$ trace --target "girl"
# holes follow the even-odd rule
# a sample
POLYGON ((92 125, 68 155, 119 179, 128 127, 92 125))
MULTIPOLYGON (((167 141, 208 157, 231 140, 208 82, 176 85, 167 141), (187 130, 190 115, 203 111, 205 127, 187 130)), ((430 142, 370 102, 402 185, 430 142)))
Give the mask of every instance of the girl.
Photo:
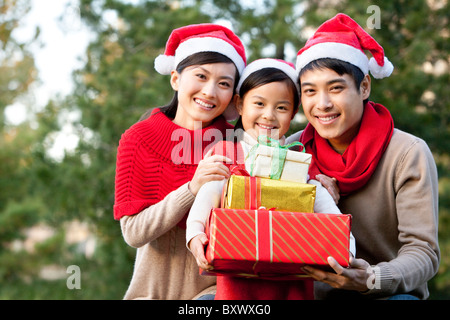
MULTIPOLYGON (((114 218, 119 220, 124 238, 129 245, 137 248, 136 262, 131 282, 124 299, 192 299, 215 284, 215 279, 199 276, 195 260, 185 247, 185 217, 199 189, 205 182, 226 178, 229 174, 228 168, 222 164, 224 157, 216 155, 199 162, 196 157, 203 155, 207 143, 197 139, 211 129, 225 136, 226 130, 232 128, 222 115, 232 101, 237 80, 246 63, 245 50, 239 38, 231 31, 223 26, 212 24, 202 24, 183 27, 173 31, 166 45, 165 54, 155 59, 155 68, 160 74, 171 74, 170 83, 176 95, 168 106, 154 109, 149 118, 135 124, 124 133, 118 147, 115 189, 114 218), (183 145, 183 155, 178 148, 183 145)), ((231 118, 233 114, 228 112, 227 116, 231 118)))
MULTIPOLYGON (((244 159, 253 145, 257 143, 258 135, 265 135, 278 140, 283 144, 285 139, 284 134, 288 131, 291 121, 298 110, 299 102, 299 87, 297 83, 297 75, 293 65, 281 60, 269 59, 261 59, 253 62, 247 66, 238 85, 239 98, 237 104, 238 111, 241 116, 236 127, 241 127, 245 130, 238 134, 237 159, 244 159)), ((313 299, 313 291, 312 280, 292 281, 279 281, 256 279, 258 280, 227 276, 218 276, 217 281, 217 290, 216 299, 313 299)), ((204 246, 209 242, 204 232, 206 223, 212 207, 218 207, 223 186, 225 180, 209 182, 201 188, 188 216, 187 225, 187 245, 196 259, 198 265, 202 268, 207 270, 211 268, 204 255, 204 246)), ((326 189, 317 181, 309 179, 309 183, 316 184, 316 199, 314 208, 315 212, 340 213, 333 199, 326 189)), ((224 143, 219 143, 213 148, 219 152, 223 149, 224 143)), ((244 166, 249 169, 251 160, 247 159, 244 166)))

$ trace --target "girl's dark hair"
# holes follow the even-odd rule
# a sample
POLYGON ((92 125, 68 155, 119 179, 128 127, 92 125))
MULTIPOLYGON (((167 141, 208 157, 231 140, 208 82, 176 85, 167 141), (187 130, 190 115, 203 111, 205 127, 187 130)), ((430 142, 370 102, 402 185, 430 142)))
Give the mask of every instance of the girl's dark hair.
MULTIPOLYGON (((200 65, 218 63, 230 63, 234 65, 233 61, 224 55, 216 52, 199 52, 189 56, 183 60, 179 63, 176 69, 177 72, 180 73, 187 67, 194 65, 200 65)), ((171 101, 168 105, 167 105, 160 108, 160 111, 164 113, 168 118, 174 119, 177 111, 178 101, 178 95, 176 91, 171 101)), ((236 67, 236 69, 234 89, 235 91, 238 81, 239 83, 239 73, 236 67)), ((149 117, 151 113, 152 109, 150 109, 143 115, 141 117, 139 121, 143 120, 149 117)))
MULTIPOLYGON (((269 67, 256 71, 248 76, 243 82, 238 93, 241 98, 250 90, 263 85, 275 82, 285 82, 290 88, 294 93, 294 114, 298 111, 300 100, 299 92, 296 86, 292 80, 287 74, 280 70, 276 68, 271 68, 269 67)), ((242 121, 240 116, 235 126, 236 129, 242 129, 242 121)))
MULTIPOLYGON (((322 58, 313 61, 308 64, 300 71, 299 78, 300 79, 304 72, 312 70, 323 69, 330 69, 334 71, 338 74, 342 76, 342 75, 346 74, 350 75, 353 79, 357 90, 359 88, 364 78, 364 74, 359 68, 354 65, 344 61, 332 58, 322 58)), ((364 100, 364 105, 368 100, 368 99, 364 100)))

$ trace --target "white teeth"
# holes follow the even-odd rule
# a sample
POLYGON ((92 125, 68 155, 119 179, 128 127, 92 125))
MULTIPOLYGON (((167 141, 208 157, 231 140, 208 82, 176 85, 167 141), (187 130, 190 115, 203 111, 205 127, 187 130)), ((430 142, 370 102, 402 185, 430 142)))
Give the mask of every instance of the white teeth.
POLYGON ((261 128, 271 130, 269 129, 273 129, 276 127, 263 125, 262 124, 258 124, 261 128))
POLYGON ((329 121, 333 119, 339 117, 336 115, 332 116, 326 117, 317 117, 322 121, 329 121))
POLYGON ((202 106, 208 108, 213 108, 214 106, 214 105, 206 103, 203 101, 196 99, 195 101, 202 106))

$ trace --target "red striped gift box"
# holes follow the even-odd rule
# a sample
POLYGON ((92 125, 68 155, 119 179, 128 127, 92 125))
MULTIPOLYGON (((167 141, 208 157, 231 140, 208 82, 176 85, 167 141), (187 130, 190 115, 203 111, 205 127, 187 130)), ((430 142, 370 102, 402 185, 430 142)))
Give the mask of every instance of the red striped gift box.
POLYGON ((206 251, 206 257, 210 264, 214 266, 213 272, 202 271, 202 274, 231 274, 240 276, 272 278, 276 279, 302 277, 301 267, 307 265, 324 268, 328 268, 327 257, 332 256, 344 267, 349 266, 349 251, 351 216, 344 214, 300 213, 296 212, 214 208, 211 213, 209 229, 209 244, 206 251))

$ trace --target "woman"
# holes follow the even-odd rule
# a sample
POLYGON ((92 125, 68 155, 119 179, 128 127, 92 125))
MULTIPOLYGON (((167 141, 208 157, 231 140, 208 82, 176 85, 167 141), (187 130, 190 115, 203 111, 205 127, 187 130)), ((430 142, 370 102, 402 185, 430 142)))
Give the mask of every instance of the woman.
POLYGON ((173 100, 168 106, 154 109, 149 118, 137 123, 127 130, 122 137, 118 148, 114 213, 115 219, 120 220, 123 235, 126 242, 137 249, 137 253, 133 277, 124 299, 191 299, 214 290, 215 278, 201 277, 194 259, 185 246, 185 224, 186 216, 200 187, 206 182, 227 178, 230 172, 222 162, 227 159, 219 155, 209 156, 200 161, 211 141, 206 139, 210 132, 219 133, 223 139, 228 129, 233 128, 222 115, 225 111, 228 118, 232 118, 234 107, 230 105, 234 96, 235 87, 246 61, 244 48, 239 38, 227 28, 212 23, 187 26, 174 30, 169 38, 164 55, 156 59, 155 68, 159 73, 171 75, 170 83, 175 93, 173 100))

